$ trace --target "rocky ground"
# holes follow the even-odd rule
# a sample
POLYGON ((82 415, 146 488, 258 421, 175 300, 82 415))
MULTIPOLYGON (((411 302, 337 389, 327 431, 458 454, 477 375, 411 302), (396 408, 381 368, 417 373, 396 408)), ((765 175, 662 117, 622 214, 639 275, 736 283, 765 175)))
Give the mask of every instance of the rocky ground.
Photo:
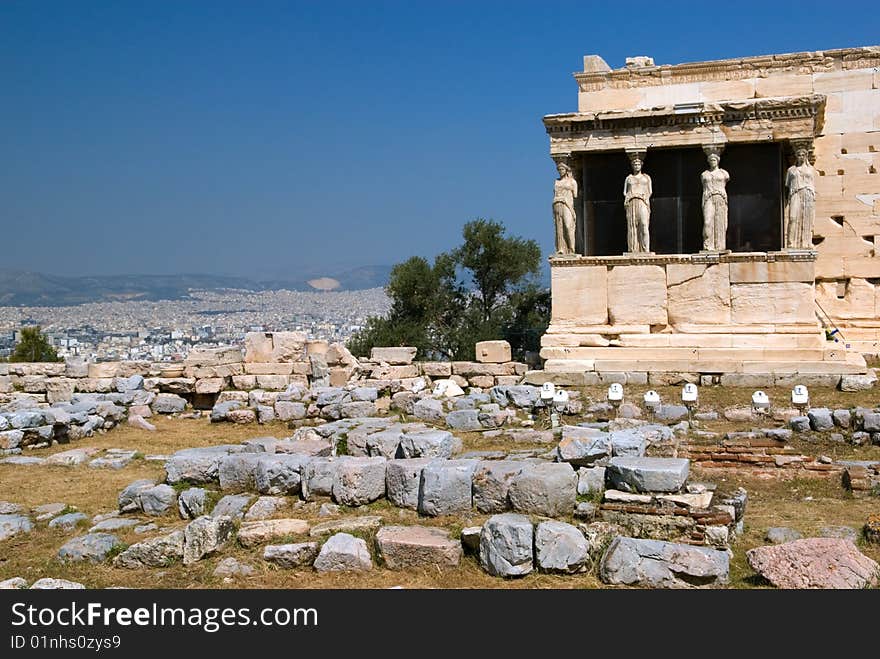
MULTIPOLYGON (((341 452, 358 452, 358 433, 317 433, 309 426, 295 431, 278 421, 259 426, 210 423, 208 418, 151 417, 154 431, 125 425, 72 443, 27 450, 14 457, 40 460, 0 464, 0 543, 0 581, 19 578, 28 586, 44 577, 64 579, 93 588, 116 586, 172 588, 451 587, 594 588, 615 582, 612 557, 606 557, 604 576, 598 567, 610 537, 598 538, 595 513, 602 495, 581 488, 577 500, 550 511, 521 497, 510 511, 497 516, 477 509, 451 510, 447 499, 413 502, 414 510, 386 497, 383 458, 361 458, 349 490, 302 495, 302 482, 312 482, 299 465, 296 495, 277 472, 259 494, 249 466, 263 456, 289 450, 326 452, 334 438, 341 452), (175 462, 166 459, 182 449, 241 444, 255 459, 230 459, 226 471, 201 484, 187 474, 175 479, 175 462), (382 477, 375 496, 369 493, 372 465, 382 462, 382 477), (496 573, 515 574, 520 559, 534 568, 518 578, 499 578, 496 573), (294 442, 253 441, 255 437, 291 438, 294 442)), ((814 390, 806 427, 785 436, 786 455, 805 458, 793 468, 779 468, 777 462, 714 466, 692 459, 688 483, 709 483, 720 492, 748 491, 748 503, 742 525, 730 543, 729 574, 722 580, 691 574, 683 585, 751 587, 812 585, 762 568, 775 557, 748 553, 754 549, 821 535, 857 548, 861 557, 880 561, 880 546, 862 535, 870 515, 880 512, 880 497, 854 495, 843 486, 842 460, 880 461, 880 447, 859 435, 854 421, 845 429, 835 422, 834 410, 874 409, 874 393, 814 390)), ((676 418, 657 419, 641 408, 638 415, 667 427, 660 441, 647 441, 647 455, 684 455, 691 448, 745 440, 760 444, 768 433, 797 428, 797 415, 756 417, 747 413, 750 390, 705 386, 686 427, 676 418)), ((512 461, 561 466, 559 437, 548 436, 549 415, 541 412, 529 422, 523 407, 512 405, 517 414, 504 422, 508 432, 455 430, 449 458, 494 461, 495 467, 512 461)), ((605 388, 582 389, 578 414, 564 415, 563 424, 592 423, 607 430, 601 418, 620 414, 603 406, 605 388)), ((615 556, 626 565, 682 545, 655 546, 642 539, 639 544, 617 543, 615 556)), ((705 556, 727 562, 725 550, 708 548, 693 557, 675 555, 693 574, 705 556)), ((393 409, 382 423, 429 423, 393 409)), ((772 402, 788 408, 788 390, 768 390, 772 402)), ((676 387, 657 388, 665 401, 676 402, 681 391, 676 387)), ((643 391, 630 386, 626 398, 640 408, 643 391)), ((825 546, 803 548, 797 555, 834 553, 825 546)), ((583 473, 583 454, 565 459, 583 473)), ((376 450, 382 450, 383 429, 377 426, 376 450)), ((442 414, 432 422, 447 431, 442 414)), ((294 452, 280 462, 300 460, 294 452)))

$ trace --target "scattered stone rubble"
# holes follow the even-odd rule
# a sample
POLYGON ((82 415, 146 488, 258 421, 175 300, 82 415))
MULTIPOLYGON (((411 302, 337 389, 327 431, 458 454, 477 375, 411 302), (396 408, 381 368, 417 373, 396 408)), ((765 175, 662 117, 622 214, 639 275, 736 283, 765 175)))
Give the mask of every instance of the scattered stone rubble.
MULTIPOLYGON (((594 568, 606 584, 657 587, 720 587, 729 580, 730 547, 742 532, 747 499, 746 491, 721 492, 711 483, 690 482, 690 466, 799 470, 841 474, 853 493, 880 492, 880 463, 845 463, 802 455, 788 445, 796 432, 863 444, 880 439, 880 412, 865 408, 758 411, 744 407, 720 411, 728 420, 756 423, 754 430, 713 435, 699 425, 720 415, 668 404, 651 411, 628 402, 617 407, 603 402, 586 405, 575 395, 560 410, 589 420, 553 431, 532 428, 535 415, 548 414, 539 387, 520 383, 525 367, 510 361, 509 346, 479 344, 475 363, 414 363, 414 348, 375 348, 370 360, 356 360, 341 345, 307 340, 299 333, 249 333, 244 354, 234 349, 195 350, 183 365, 93 364, 74 374, 55 364, 31 371, 16 367, 16 386, 41 387, 34 378, 74 380, 68 400, 62 400, 59 386, 10 398, 0 415, 0 445, 10 463, 122 468, 135 458, 135 452, 83 446, 40 459, 17 455, 22 449, 79 439, 136 416, 134 425, 153 414, 175 414, 210 400, 212 423, 286 421, 294 432, 288 438, 258 437, 236 444, 184 449, 166 457, 166 481, 136 480, 120 491, 116 516, 91 520, 61 503, 29 513, 14 504, 0 504, 0 540, 33 531, 34 518, 63 533, 89 532, 66 540, 57 554, 60 561, 111 562, 125 569, 161 568, 178 561, 188 565, 221 552, 234 541, 281 569, 311 567, 320 572, 372 570, 377 563, 393 570, 457 567, 468 553, 491 575, 516 578, 534 571, 571 575, 594 568), (492 516, 481 526, 465 527, 457 537, 445 527, 384 523, 381 515, 350 514, 350 510, 382 500, 440 524, 479 513, 492 516), (511 450, 464 452, 456 432, 477 432, 512 443, 511 450), (318 506, 329 519, 316 525, 295 517, 295 506, 318 506), (124 548, 113 533, 136 525, 148 537, 124 548), (178 529, 143 521, 173 515, 185 520, 178 529), (539 450, 514 448, 519 440, 547 446, 539 450), (773 418, 788 428, 758 427, 773 418), (84 392, 90 386, 109 391, 84 392)), ((773 545, 749 551, 750 565, 779 587, 822 586, 810 562, 777 569, 798 538, 791 529, 769 529, 766 540, 773 545)), ((835 588, 875 584, 877 568, 854 548, 839 555, 855 578, 831 582, 835 588)), ((254 569, 227 556, 215 573, 219 578, 247 577, 254 569)), ((827 539, 808 538, 807 554, 827 539)), ((868 520, 866 539, 877 532, 868 520)))

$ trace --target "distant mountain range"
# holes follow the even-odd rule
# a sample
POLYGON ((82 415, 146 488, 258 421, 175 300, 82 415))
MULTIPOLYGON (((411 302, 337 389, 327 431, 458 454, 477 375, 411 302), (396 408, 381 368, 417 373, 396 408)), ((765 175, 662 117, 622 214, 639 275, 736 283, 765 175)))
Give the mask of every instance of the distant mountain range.
POLYGON ((316 274, 308 277, 285 279, 274 278, 267 280, 233 276, 196 274, 162 275, 60 276, 18 270, 0 269, 0 306, 63 306, 105 301, 150 300, 170 300, 187 298, 192 290, 213 291, 228 289, 259 291, 271 290, 322 291, 362 290, 386 285, 392 266, 365 266, 334 274, 316 274))

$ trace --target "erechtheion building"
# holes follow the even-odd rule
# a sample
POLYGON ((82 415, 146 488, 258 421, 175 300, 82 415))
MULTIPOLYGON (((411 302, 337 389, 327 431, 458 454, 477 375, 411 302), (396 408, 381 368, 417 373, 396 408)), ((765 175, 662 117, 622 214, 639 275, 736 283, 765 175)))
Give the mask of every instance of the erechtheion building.
POLYGON ((657 66, 650 57, 629 57, 624 68, 612 69, 597 54, 584 57, 584 71, 573 74, 578 86, 578 112, 543 117, 559 173, 552 205, 558 240, 551 262, 553 307, 551 324, 541 343, 546 371, 564 373, 634 372, 769 375, 865 373, 864 353, 876 354, 880 345, 880 92, 880 46, 657 66))

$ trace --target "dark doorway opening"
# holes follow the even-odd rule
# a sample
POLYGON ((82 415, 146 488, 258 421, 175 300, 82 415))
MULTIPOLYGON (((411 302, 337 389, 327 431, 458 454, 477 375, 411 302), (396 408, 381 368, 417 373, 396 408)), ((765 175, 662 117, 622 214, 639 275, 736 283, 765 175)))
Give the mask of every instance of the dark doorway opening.
MULTIPOLYGON (((729 145, 722 154, 721 165, 732 176, 727 188, 729 205, 727 247, 734 252, 779 250, 781 245, 783 165, 779 143, 729 145)), ((702 190, 700 175, 707 167, 705 155, 700 147, 648 150, 643 170, 651 176, 653 192, 651 205, 650 238, 651 250, 659 254, 697 253, 702 247, 702 190)), ((584 254, 597 256, 618 255, 626 251, 626 221, 623 199, 624 180, 631 171, 628 157, 622 151, 598 154, 585 154, 582 158, 582 185, 584 209, 584 226, 580 228, 584 254)))

